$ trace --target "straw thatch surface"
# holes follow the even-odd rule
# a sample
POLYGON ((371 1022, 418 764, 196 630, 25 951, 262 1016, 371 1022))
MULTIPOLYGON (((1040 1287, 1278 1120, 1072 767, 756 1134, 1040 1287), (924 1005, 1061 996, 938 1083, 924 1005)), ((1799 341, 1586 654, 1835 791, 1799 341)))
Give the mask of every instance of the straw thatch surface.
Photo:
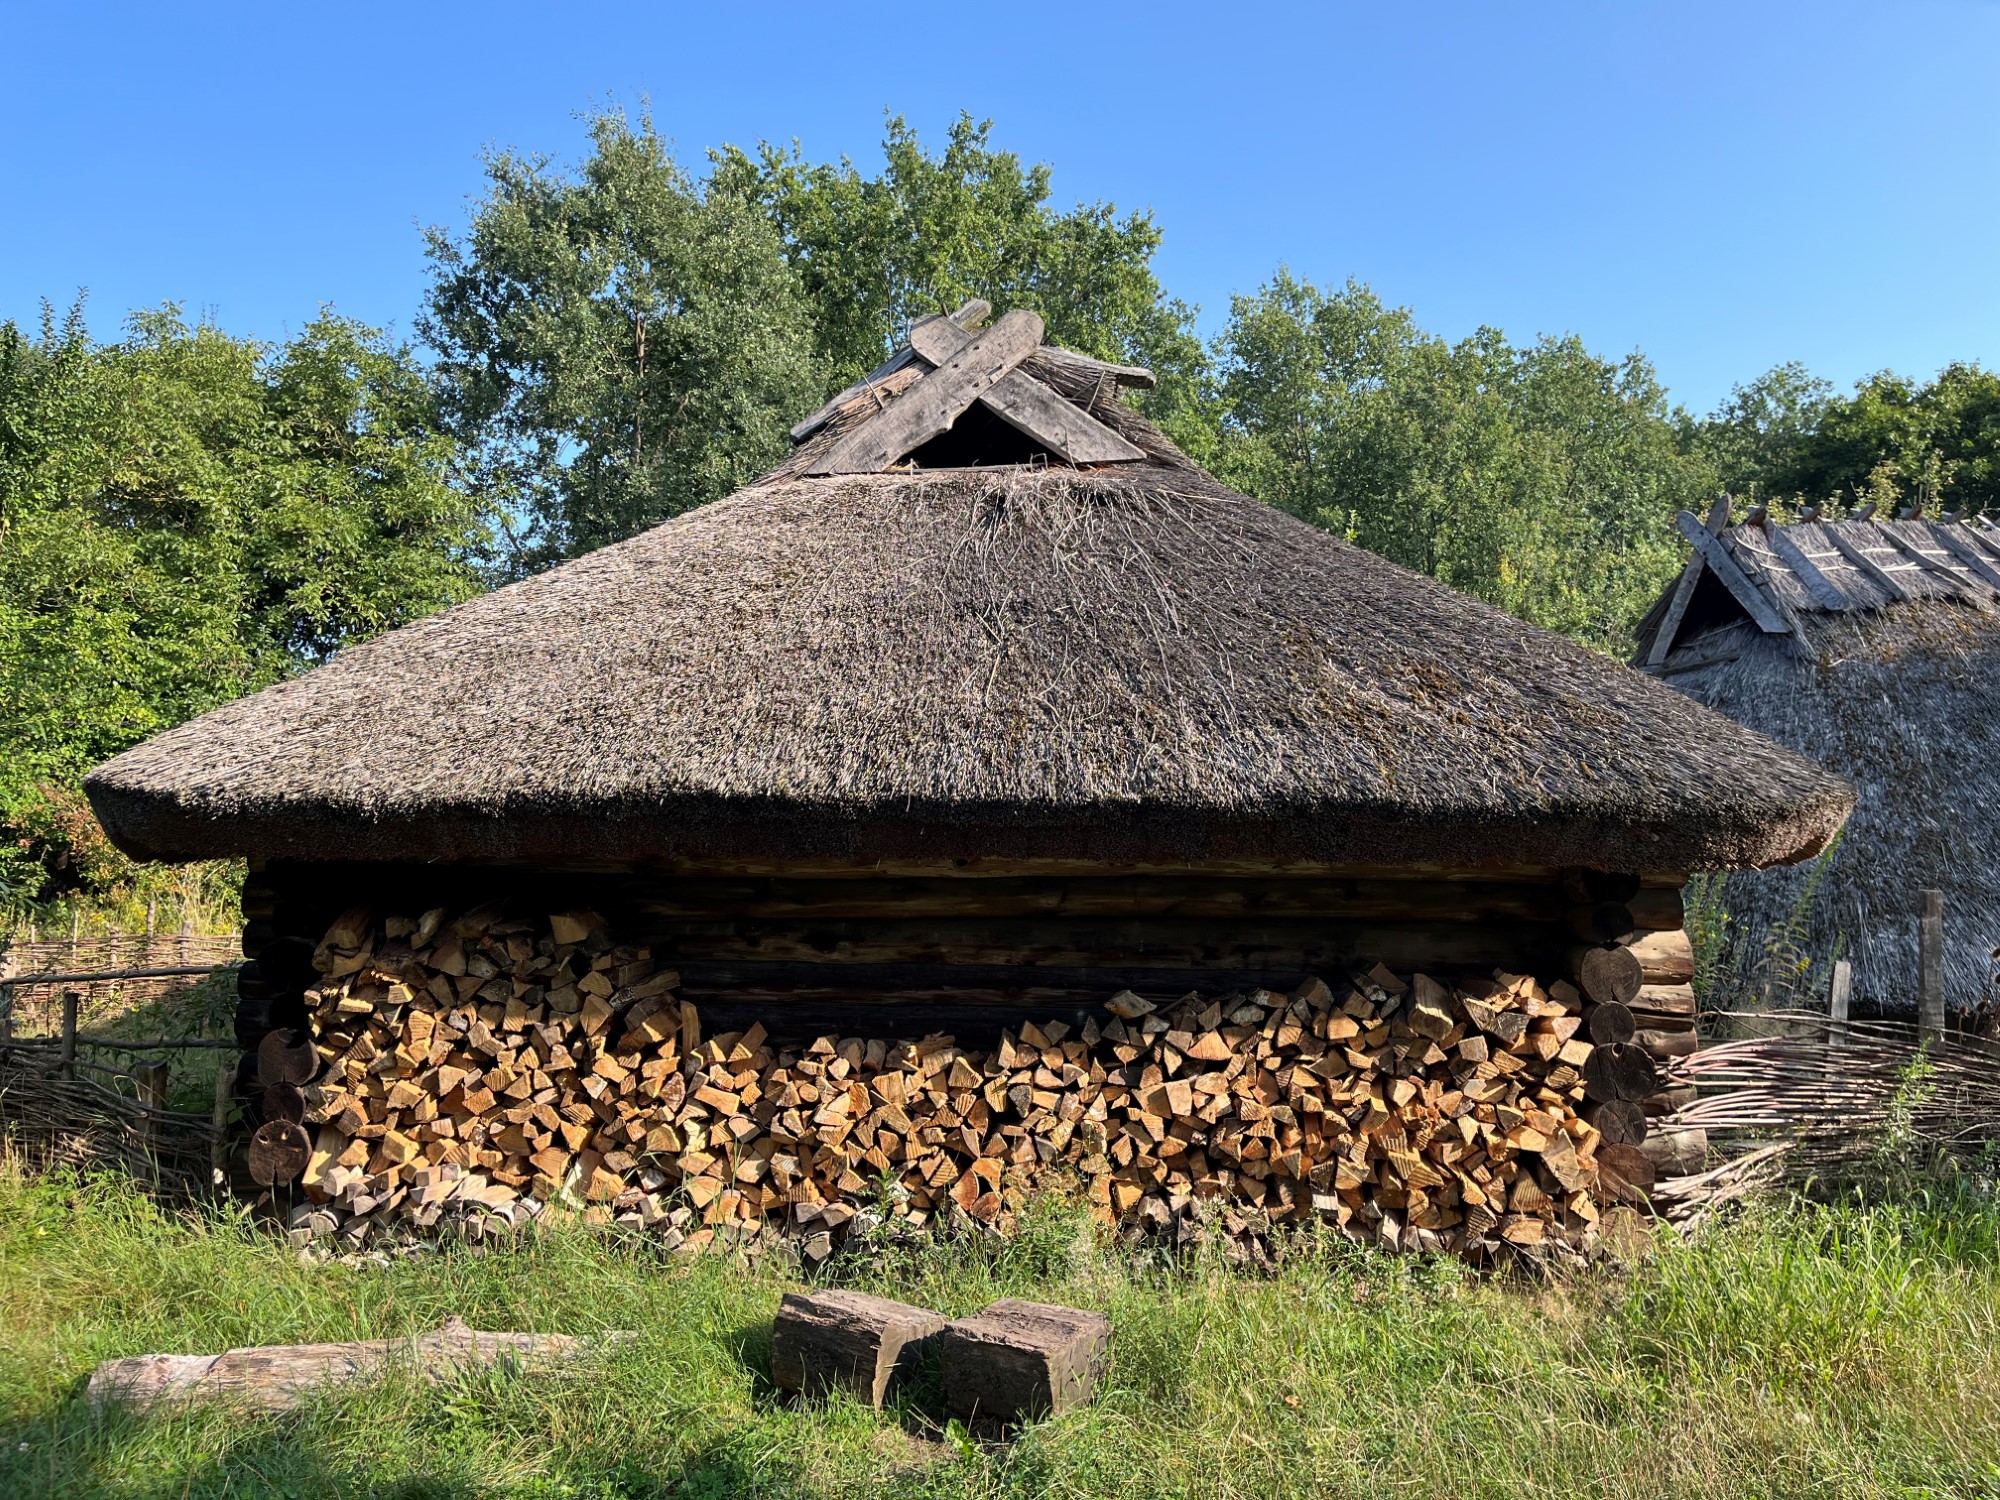
POLYGON ((1056 467, 947 469, 828 479, 796 478, 816 449, 877 408, 884 392, 863 392, 765 482, 631 539, 352 649, 318 670, 211 713, 120 756, 89 779, 89 793, 112 838, 134 855, 471 860, 773 857, 1575 863, 1636 870, 1775 863, 1817 850, 1840 824, 1852 795, 1839 780, 1639 675, 1221 487, 1083 370, 1044 351, 1027 366, 1147 450, 1147 460, 1088 472, 1056 467))
POLYGON ((1837 955, 1855 963, 1855 996, 1897 1012, 1913 1008, 1917 991, 1919 891, 1939 888, 1946 898, 1946 1003, 1969 1008, 1991 994, 1995 949, 2000 946, 2000 621, 1967 605, 1921 601, 1854 613, 1801 613, 1797 637, 1762 634, 1747 624, 1721 626, 1681 644, 1666 664, 1736 653, 1735 658, 1666 679, 1680 690, 1803 753, 1853 782, 1860 789, 1857 808, 1827 866, 1731 875, 1720 900, 1730 919, 1729 977, 1756 991, 1770 978, 1781 993, 1798 986, 1822 995, 1828 963, 1837 955), (1788 980, 1783 971, 1790 956, 1815 962, 1804 981, 1788 980))

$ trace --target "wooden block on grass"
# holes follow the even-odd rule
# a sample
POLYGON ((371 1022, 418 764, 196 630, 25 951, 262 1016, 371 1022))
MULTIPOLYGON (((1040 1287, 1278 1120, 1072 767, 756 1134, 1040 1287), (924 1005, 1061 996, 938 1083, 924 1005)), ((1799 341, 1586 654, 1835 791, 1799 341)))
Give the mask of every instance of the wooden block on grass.
POLYGON ((1110 1321, 1100 1313, 1006 1298, 944 1328, 941 1351, 947 1407, 954 1416, 1008 1423, 1062 1412, 1088 1402, 1111 1335, 1110 1321))
POLYGON ((784 1389, 815 1397, 842 1387, 873 1406, 881 1406, 899 1369, 917 1346, 946 1327, 946 1320, 936 1313, 894 1300, 835 1289, 811 1294, 786 1294, 775 1321, 772 1363, 774 1383, 784 1389))

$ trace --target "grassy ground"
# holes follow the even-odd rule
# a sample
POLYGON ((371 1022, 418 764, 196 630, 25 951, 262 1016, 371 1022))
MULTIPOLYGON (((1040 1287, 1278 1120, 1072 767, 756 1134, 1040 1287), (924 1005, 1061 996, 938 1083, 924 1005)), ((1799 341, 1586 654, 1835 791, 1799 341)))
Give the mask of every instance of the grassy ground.
POLYGON ((1297 1254, 1272 1278, 1207 1266, 1149 1269, 1098 1247, 1078 1221, 1056 1208, 1004 1249, 930 1247, 872 1267, 858 1283, 958 1314, 1006 1293, 1102 1308, 1114 1319, 1114 1363, 1095 1405, 988 1449, 922 1422, 933 1392, 919 1387, 901 1418, 845 1403, 791 1405, 768 1387, 769 1322, 786 1279, 722 1263, 670 1261, 582 1232, 554 1233, 505 1256, 454 1252, 381 1270, 305 1265, 237 1217, 173 1218, 112 1183, 28 1182, 0 1168, 0 1496, 46 1495, 1007 1496, 1015 1495, 1724 1496, 2000 1494, 2000 1212, 1968 1191, 1867 1208, 1790 1207, 1649 1255, 1639 1266, 1546 1289, 1473 1280, 1454 1266, 1338 1249, 1297 1254), (290 1418, 258 1421, 211 1410, 140 1420, 91 1418, 78 1392, 93 1363, 111 1355, 422 1332, 453 1313, 485 1328, 638 1331, 616 1355, 557 1377, 482 1377, 428 1390, 396 1383, 343 1391, 290 1418))

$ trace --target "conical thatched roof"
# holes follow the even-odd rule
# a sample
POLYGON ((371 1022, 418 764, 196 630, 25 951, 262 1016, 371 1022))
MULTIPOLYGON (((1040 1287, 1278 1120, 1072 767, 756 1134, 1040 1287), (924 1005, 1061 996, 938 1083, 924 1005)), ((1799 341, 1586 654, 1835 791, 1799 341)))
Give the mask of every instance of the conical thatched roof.
POLYGON ((1920 892, 1938 888, 1946 901, 1945 987, 1947 1003, 1967 1008, 1990 996, 2000 932, 2000 531, 1956 518, 1810 520, 1782 527, 1758 521, 1726 528, 1718 511, 1708 552, 1692 560, 1686 587, 1662 597, 1641 629, 1639 659, 1675 689, 1807 755, 1857 784, 1859 803, 1838 847, 1824 860, 1790 870, 1731 875, 1719 894, 1727 941, 1725 981, 1782 1000, 1821 1001, 1834 958, 1852 961, 1856 998, 1897 1012, 1911 1009, 1917 996, 1920 892), (1726 582, 1711 565, 1716 548, 1737 570, 1726 582), (1670 615, 1676 592, 1688 599, 1677 623, 1670 615))
POLYGON ((1840 780, 1639 674, 1387 562, 1216 483, 1115 396, 1143 375, 1030 344, 996 360, 945 430, 911 451, 875 441, 887 429, 924 436, 909 415, 943 385, 946 365, 902 357, 807 424, 789 462, 726 500, 343 653, 327 665, 167 732, 100 768, 87 788, 112 838, 137 856, 482 860, 1050 858, 1129 862, 1547 863, 1662 869, 1777 863, 1816 851, 1841 823, 1852 796, 1840 780), (889 473, 832 473, 875 445, 891 455, 889 473))

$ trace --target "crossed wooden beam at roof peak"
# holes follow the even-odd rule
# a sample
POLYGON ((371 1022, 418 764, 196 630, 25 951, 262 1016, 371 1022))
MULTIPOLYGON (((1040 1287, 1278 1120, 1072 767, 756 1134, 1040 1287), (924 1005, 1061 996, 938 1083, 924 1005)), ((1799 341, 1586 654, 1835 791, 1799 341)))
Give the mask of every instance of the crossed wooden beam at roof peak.
POLYGON ((813 475, 880 473, 947 430, 976 402, 1056 455, 1078 465, 1129 462, 1144 458, 1144 452, 1021 367, 1037 351, 1088 367, 1119 384, 1151 385, 1151 372, 1107 364, 1043 347, 1044 321, 1026 309, 1009 311, 989 327, 976 326, 990 313, 990 304, 976 298, 948 316, 927 317, 912 326, 910 345, 792 430, 793 439, 802 441, 825 423, 837 409, 881 379, 915 362, 927 367, 922 375, 865 421, 833 442, 807 471, 813 475))

